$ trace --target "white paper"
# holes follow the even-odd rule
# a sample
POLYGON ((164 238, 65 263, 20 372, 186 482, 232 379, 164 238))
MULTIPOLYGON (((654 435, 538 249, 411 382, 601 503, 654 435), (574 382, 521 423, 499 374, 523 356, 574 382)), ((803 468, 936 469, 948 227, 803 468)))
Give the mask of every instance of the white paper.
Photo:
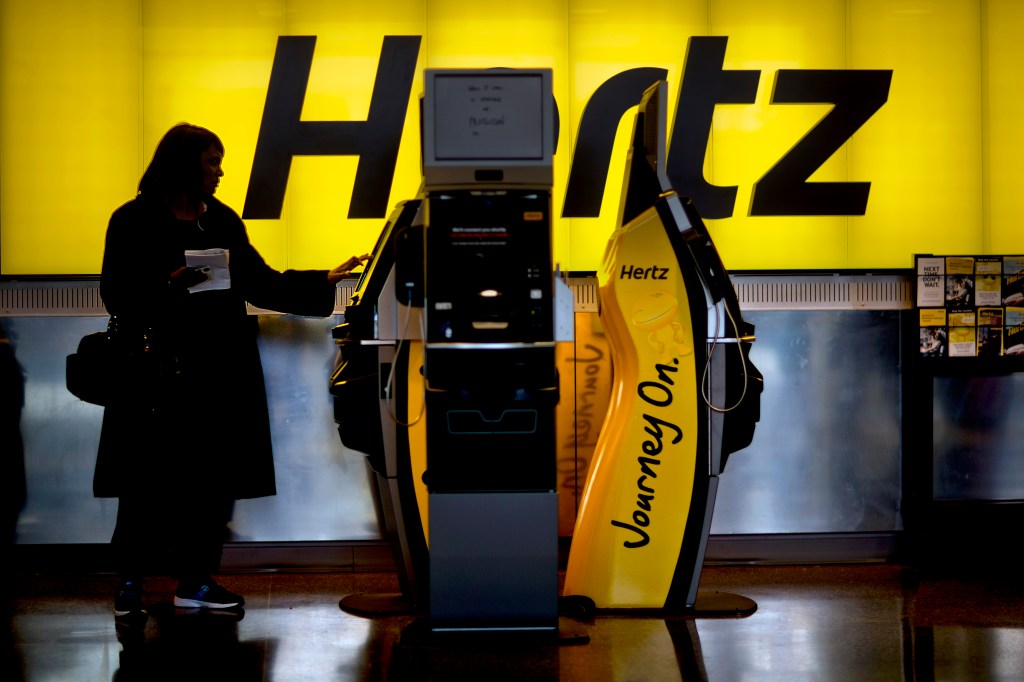
POLYGON ((917 257, 917 307, 942 307, 945 303, 945 257, 917 257))
POLYGON ((213 290, 230 289, 231 283, 229 264, 229 251, 225 249, 208 249, 204 250, 185 250, 186 266, 207 269, 208 279, 190 288, 191 293, 213 290))

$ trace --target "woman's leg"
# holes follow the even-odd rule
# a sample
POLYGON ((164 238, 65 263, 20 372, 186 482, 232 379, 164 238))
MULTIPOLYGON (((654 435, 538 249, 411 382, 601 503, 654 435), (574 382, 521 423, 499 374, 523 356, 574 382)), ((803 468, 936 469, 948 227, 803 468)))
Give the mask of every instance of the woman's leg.
POLYGON ((165 509, 160 501, 148 496, 132 495, 119 498, 115 528, 111 540, 115 564, 121 579, 115 597, 115 615, 122 616, 145 613, 143 602, 143 580, 146 575, 158 571, 161 563, 160 548, 165 545, 167 536, 165 509))
POLYGON ((244 599, 218 585, 211 576, 218 571, 225 542, 228 536, 227 525, 233 516, 234 500, 213 497, 209 498, 190 499, 180 510, 180 514, 176 521, 176 530, 173 547, 176 573, 179 580, 179 586, 175 593, 175 604, 184 607, 217 608, 234 608, 244 604, 244 599))

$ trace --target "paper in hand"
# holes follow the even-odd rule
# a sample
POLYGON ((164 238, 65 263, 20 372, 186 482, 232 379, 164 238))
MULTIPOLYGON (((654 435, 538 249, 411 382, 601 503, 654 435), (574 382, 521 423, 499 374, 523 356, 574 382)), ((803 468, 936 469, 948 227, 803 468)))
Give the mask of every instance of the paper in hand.
POLYGON ((204 250, 185 250, 185 257, 187 267, 204 268, 209 268, 208 279, 190 288, 189 291, 193 293, 212 290, 230 289, 231 283, 229 264, 229 251, 225 249, 208 249, 204 250))

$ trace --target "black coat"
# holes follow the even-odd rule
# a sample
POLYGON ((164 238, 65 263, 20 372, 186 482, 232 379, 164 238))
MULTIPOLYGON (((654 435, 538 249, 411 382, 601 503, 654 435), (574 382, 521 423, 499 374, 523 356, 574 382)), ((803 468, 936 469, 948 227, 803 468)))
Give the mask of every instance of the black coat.
POLYGON ((107 231, 100 290, 105 306, 124 329, 151 328, 161 353, 175 362, 176 375, 161 391, 162 398, 155 407, 131 396, 105 408, 94 480, 94 494, 100 497, 120 497, 129 493, 179 491, 186 500, 191 491, 220 494, 235 499, 272 495, 276 493, 266 393, 257 343, 258 319, 247 314, 246 301, 259 308, 300 315, 325 317, 333 313, 335 290, 324 270, 279 272, 269 267, 250 243, 243 222, 235 212, 215 199, 207 199, 208 209, 197 221, 179 221, 167 207, 139 196, 113 212, 107 231), (228 248, 231 289, 193 293, 169 282, 169 274, 185 264, 185 249, 228 248))

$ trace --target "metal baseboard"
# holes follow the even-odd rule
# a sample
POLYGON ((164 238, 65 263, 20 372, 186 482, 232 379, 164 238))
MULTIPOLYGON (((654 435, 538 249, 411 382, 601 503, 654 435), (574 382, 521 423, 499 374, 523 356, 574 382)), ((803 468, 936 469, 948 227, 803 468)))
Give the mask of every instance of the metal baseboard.
POLYGON ((894 532, 860 533, 830 533, 747 535, 711 535, 705 559, 705 565, 769 565, 792 564, 869 563, 902 563, 904 556, 902 534, 894 532))
MULTIPOLYGON (((59 281, 50 280, 0 281, 0 317, 88 317, 109 315, 100 296, 99 279, 94 278, 59 281)), ((338 283, 335 294, 335 314, 343 313, 355 289, 356 279, 347 279, 338 283)), ((278 314, 247 304, 249 315, 278 314)))
MULTIPOLYGON (((745 310, 899 310, 912 308, 913 283, 910 274, 817 274, 782 273, 753 275, 733 274, 732 280, 741 308, 745 310)), ((94 278, 58 280, 40 279, 0 281, 0 317, 59 316, 103 316, 107 314, 99 294, 99 280, 94 278)), ((570 273, 565 280, 573 293, 575 312, 597 312, 599 308, 597 276, 591 273, 570 273)), ((343 313, 354 291, 357 280, 347 279, 339 283, 336 294, 335 314, 343 313)), ((249 306, 249 314, 274 314, 270 311, 249 306)))
MULTIPOLYGON (((904 559, 901 533, 823 533, 819 534, 713 535, 709 539, 704 566, 753 565, 808 565, 854 563, 902 563, 904 559)), ((231 543, 225 546, 221 571, 228 573, 290 572, 390 572, 395 570, 391 548, 385 541, 339 541, 335 542, 231 543)), ((13 545, 8 569, 20 574, 102 574, 115 572, 110 546, 106 544, 67 544, 63 545, 13 545)), ((571 538, 562 537, 559 543, 559 566, 564 569, 571 538)))
MULTIPOLYGON (((339 541, 333 542, 229 543, 225 546, 220 569, 226 573, 292 572, 386 572, 394 570, 391 547, 384 541, 339 541)), ((115 573, 116 569, 110 544, 80 544, 54 545, 30 544, 13 545, 7 569, 17 574, 100 574, 115 573)))

